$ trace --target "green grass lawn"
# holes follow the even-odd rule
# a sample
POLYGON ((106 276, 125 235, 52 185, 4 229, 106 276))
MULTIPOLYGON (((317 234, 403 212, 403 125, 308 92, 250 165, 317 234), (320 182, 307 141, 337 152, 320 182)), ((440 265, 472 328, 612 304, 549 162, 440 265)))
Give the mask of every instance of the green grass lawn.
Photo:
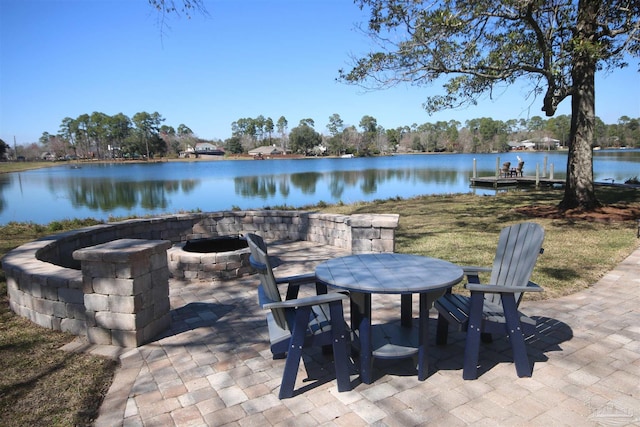
MULTIPOLYGON (((325 212, 344 213, 399 213, 400 221, 396 236, 396 251, 437 257, 465 265, 491 265, 500 228, 520 221, 533 221, 542 225, 546 231, 545 252, 539 259, 532 278, 546 290, 543 294, 531 293, 526 297, 552 298, 577 292, 591 285, 638 247, 640 240, 636 236, 640 207, 640 190, 606 187, 599 190, 599 199, 631 218, 623 221, 592 220, 576 216, 566 218, 530 217, 520 211, 518 207, 556 205, 563 194, 557 191, 512 192, 495 196, 456 195, 448 196, 433 196, 379 201, 350 205, 322 206, 309 209, 325 212)), ((90 425, 111 382, 116 365, 110 360, 87 355, 64 352, 58 349, 75 337, 41 328, 13 314, 9 309, 4 272, 0 273, 0 426, 53 426, 90 425)), ((94 224, 93 220, 53 222, 47 226, 13 223, 0 227, 0 256, 16 246, 44 235, 94 224)))
MULTIPOLYGON (((348 214, 355 213, 400 213, 400 224, 396 236, 396 251, 440 258, 463 265, 491 266, 500 229, 515 222, 532 221, 544 226, 545 231, 544 254, 540 256, 533 275, 532 280, 545 288, 545 293, 527 293, 525 298, 552 298, 576 292, 594 283, 635 249, 640 242, 637 236, 637 220, 616 221, 567 218, 551 218, 529 217, 516 208, 531 206, 556 206, 563 195, 558 191, 546 191, 526 192, 522 191, 490 196, 461 195, 420 197, 406 200, 387 200, 364 204, 326 207, 323 211, 348 214)), ((640 190, 603 187, 598 197, 621 212, 630 212, 640 219, 640 190)))
POLYGON ((57 165, 55 162, 35 161, 37 162, 0 162, 0 173, 5 173, 18 172, 28 170, 35 169, 57 165))
MULTIPOLYGON (((9 308, 5 273, 0 269, 0 373, 0 426, 90 426, 95 418, 103 397, 111 383, 117 365, 115 361, 89 355, 64 352, 59 348, 73 340, 75 336, 42 328, 21 317, 15 315, 9 308)), ((21 223, 13 223, 0 227, 0 257, 16 246, 48 234, 95 224, 95 220, 79 221, 54 222, 46 226, 21 223)))

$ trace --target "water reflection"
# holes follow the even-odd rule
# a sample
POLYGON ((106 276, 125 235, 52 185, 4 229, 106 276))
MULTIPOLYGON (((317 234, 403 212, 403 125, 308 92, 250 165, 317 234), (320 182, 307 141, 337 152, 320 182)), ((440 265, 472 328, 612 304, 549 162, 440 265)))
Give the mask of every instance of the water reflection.
MULTIPOLYGON (((218 211, 234 208, 253 209, 276 205, 304 206, 324 201, 329 203, 366 201, 396 197, 412 197, 417 195, 461 193, 492 194, 490 190, 473 190, 468 184, 475 164, 480 177, 494 174, 497 160, 513 160, 514 153, 502 153, 501 156, 452 154, 448 155, 408 156, 362 159, 327 159, 266 161, 172 162, 158 164, 86 165, 72 170, 66 165, 38 170, 0 175, 0 225, 12 221, 30 221, 44 223, 59 219, 90 216, 105 219, 111 216, 156 214, 186 210, 218 211)), ((596 180, 614 179, 616 183, 640 174, 640 149, 614 152, 600 152, 594 158, 594 176, 596 180)), ((567 153, 528 153, 520 153, 526 160, 525 174, 534 174, 537 167, 541 170, 555 164, 555 178, 563 179, 567 153)))
MULTIPOLYGON (((68 181, 68 195, 73 207, 83 207, 106 212, 111 212, 119 208, 132 209, 138 206, 151 210, 163 209, 169 206, 169 195, 179 193, 190 193, 198 184, 198 180, 124 182, 111 180, 92 180, 74 179, 68 181)), ((51 192, 58 190, 58 185, 53 181, 49 181, 51 192)))
POLYGON ((11 180, 8 174, 0 174, 0 213, 4 210, 6 205, 6 201, 3 195, 4 191, 3 190, 11 184, 11 180))
POLYGON ((315 172, 307 172, 305 173, 298 173, 290 175, 290 181, 292 186, 300 190, 304 194, 308 195, 312 195, 316 193, 316 188, 318 181, 322 178, 322 174, 315 172))
POLYGON ((292 188, 299 190, 302 194, 313 196, 318 192, 321 185, 326 182, 327 188, 333 200, 340 200, 347 188, 358 188, 362 194, 369 195, 376 194, 381 184, 388 183, 397 183, 401 185, 405 183, 418 184, 457 184, 460 180, 458 171, 418 169, 366 169, 358 171, 333 171, 324 173, 314 172, 309 172, 286 174, 275 176, 271 175, 238 177, 234 178, 235 191, 237 195, 254 198, 267 199, 278 195, 286 199, 292 188))
POLYGON ((250 177, 240 177, 234 179, 236 194, 247 197, 258 197, 262 199, 265 199, 276 194, 276 188, 277 186, 274 177, 270 176, 263 177, 257 176, 252 176, 250 177))
POLYGON ((281 176, 280 179, 279 185, 280 193, 284 199, 287 199, 291 191, 289 183, 289 180, 285 178, 287 177, 281 176))

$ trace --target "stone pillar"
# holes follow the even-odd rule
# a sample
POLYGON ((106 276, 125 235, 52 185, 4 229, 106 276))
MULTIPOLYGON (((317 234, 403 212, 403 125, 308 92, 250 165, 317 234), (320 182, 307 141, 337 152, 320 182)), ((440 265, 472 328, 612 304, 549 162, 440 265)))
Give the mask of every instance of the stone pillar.
POLYGON ((366 253, 395 252, 395 230, 398 226, 399 220, 399 214, 355 214, 350 216, 351 236, 351 249, 354 254, 366 253))
POLYGON ((107 344, 125 347, 136 347, 148 342, 159 333, 170 326, 170 312, 167 258, 166 252, 171 246, 171 242, 162 240, 121 239, 73 251, 73 257, 81 262, 83 280, 84 302, 86 313, 86 327, 88 342, 96 344, 107 344))

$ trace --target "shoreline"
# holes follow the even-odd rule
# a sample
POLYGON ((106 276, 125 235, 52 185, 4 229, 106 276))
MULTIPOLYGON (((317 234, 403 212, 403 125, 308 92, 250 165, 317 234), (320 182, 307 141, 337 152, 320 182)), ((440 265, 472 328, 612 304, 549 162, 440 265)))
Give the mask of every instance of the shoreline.
MULTIPOLYGON (((23 171, 55 166, 64 165, 101 164, 133 164, 154 163, 177 162, 211 162, 228 160, 232 161, 237 160, 290 160, 323 159, 340 159, 342 156, 305 156, 297 154, 295 155, 281 155, 269 156, 259 159, 247 154, 236 154, 228 156, 204 155, 197 157, 180 158, 176 157, 164 157, 148 161, 141 159, 90 159, 74 160, 52 161, 4 161, 0 162, 0 174, 5 173, 19 172, 23 171)), ((362 157, 354 156, 353 159, 364 158, 390 157, 400 155, 433 155, 456 154, 471 154, 473 153, 450 152, 408 152, 406 153, 393 153, 362 157)), ((509 152, 498 152, 494 153, 476 153, 479 154, 494 154, 499 155, 509 152)), ((539 150, 528 151, 531 152, 539 152, 539 150)), ((557 151, 567 151, 565 150, 554 150, 557 151)))
MULTIPOLYGON (((0 174, 19 172, 49 167, 64 165, 105 164, 132 164, 155 163, 178 162, 208 162, 246 160, 296 160, 319 159, 340 159, 342 156, 314 156, 292 155, 281 155, 269 156, 259 159, 253 157, 247 154, 236 154, 228 156, 204 155, 197 157, 180 158, 176 157, 164 157, 147 161, 142 159, 94 159, 51 161, 0 161, 0 174)), ((427 155, 473 154, 482 155, 492 154, 498 156, 506 154, 519 153, 533 153, 548 152, 545 150, 515 150, 513 151, 482 153, 442 152, 430 152, 394 153, 363 157, 354 156, 353 159, 364 158, 390 157, 404 155, 412 156, 427 155)), ((613 151, 620 151, 623 149, 612 148, 602 150, 597 150, 598 152, 613 151)), ((566 153, 568 149, 562 148, 551 151, 566 153)), ((640 148, 635 149, 625 149, 628 150, 640 150, 640 148)))

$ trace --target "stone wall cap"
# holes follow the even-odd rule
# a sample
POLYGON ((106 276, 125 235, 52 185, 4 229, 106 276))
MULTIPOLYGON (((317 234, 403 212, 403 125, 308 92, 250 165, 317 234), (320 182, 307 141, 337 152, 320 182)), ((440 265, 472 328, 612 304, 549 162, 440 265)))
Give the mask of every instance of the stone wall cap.
POLYGON ((346 223, 349 219, 349 215, 330 213, 313 213, 309 214, 309 219, 317 219, 325 221, 329 221, 339 223, 346 223))
POLYGON ((350 216, 350 220, 349 224, 353 227, 373 227, 392 228, 396 228, 398 224, 399 220, 399 214, 354 214, 350 216))
POLYGON ((106 260, 122 262, 127 260, 134 255, 147 252, 150 253, 156 253, 161 251, 165 251, 171 247, 171 242, 166 240, 127 239, 116 240, 97 245, 79 249, 73 252, 73 258, 77 260, 106 260))

